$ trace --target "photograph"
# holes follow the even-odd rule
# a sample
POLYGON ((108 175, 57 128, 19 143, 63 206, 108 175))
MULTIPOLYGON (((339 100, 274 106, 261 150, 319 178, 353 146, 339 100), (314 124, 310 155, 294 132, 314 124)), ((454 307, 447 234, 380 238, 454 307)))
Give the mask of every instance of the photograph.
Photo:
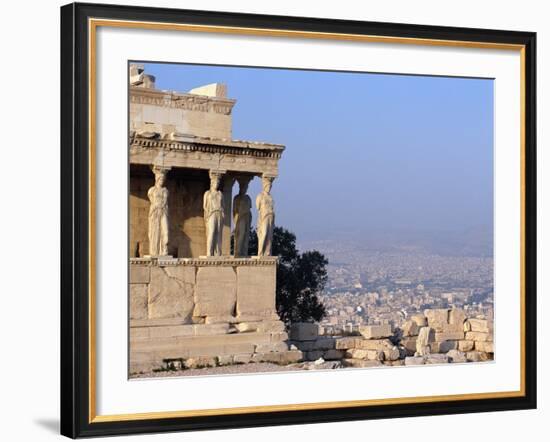
POLYGON ((497 360, 494 313, 498 300, 494 293, 494 78, 485 78, 201 64, 132 60, 128 62, 128 338, 128 378, 141 380, 193 376, 251 375, 319 370, 392 369, 437 364, 492 364, 497 360))
POLYGON ((323 18, 306 8, 296 15, 77 3, 61 7, 60 310, 60 431, 69 438, 276 426, 403 418, 533 409, 537 407, 536 62, 537 36, 533 29, 515 29, 503 22, 491 28, 478 21, 469 28, 438 19, 400 22, 367 15, 339 19, 334 10, 323 18))

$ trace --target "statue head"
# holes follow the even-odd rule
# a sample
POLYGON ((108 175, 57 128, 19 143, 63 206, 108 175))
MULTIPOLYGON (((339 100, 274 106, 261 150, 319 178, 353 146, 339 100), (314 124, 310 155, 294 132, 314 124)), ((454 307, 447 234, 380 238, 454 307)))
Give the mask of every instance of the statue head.
POLYGON ((262 185, 263 191, 269 194, 270 192, 272 187, 272 183, 274 179, 273 177, 268 177, 264 176, 263 178, 262 176, 262 185))
POLYGON ((213 191, 217 191, 219 187, 220 179, 220 175, 219 173, 215 173, 211 171, 209 175, 210 175, 210 190, 213 191))
POLYGON ((164 186, 166 174, 166 170, 162 169, 163 168, 153 167, 153 172, 155 176, 155 185, 160 187, 164 186))
POLYGON ((247 177, 240 177, 239 179, 238 177, 239 187, 239 194, 242 195, 246 194, 247 190, 248 190, 249 182, 250 179, 247 177))

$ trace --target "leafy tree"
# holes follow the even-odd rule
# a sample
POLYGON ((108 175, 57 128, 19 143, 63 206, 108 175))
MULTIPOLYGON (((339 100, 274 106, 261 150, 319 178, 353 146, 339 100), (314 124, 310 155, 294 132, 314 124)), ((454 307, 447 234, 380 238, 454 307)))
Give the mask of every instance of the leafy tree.
MULTIPOLYGON (((320 321, 326 314, 326 309, 317 296, 325 287, 327 280, 327 269, 328 261, 324 255, 315 250, 300 253, 296 247, 296 238, 295 234, 281 227, 275 227, 273 233, 272 254, 279 257, 279 264, 277 270, 276 304, 279 317, 287 324, 295 322, 320 321)), ((249 248, 249 254, 254 256, 257 252, 258 242, 256 231, 252 228, 250 233, 249 248)))

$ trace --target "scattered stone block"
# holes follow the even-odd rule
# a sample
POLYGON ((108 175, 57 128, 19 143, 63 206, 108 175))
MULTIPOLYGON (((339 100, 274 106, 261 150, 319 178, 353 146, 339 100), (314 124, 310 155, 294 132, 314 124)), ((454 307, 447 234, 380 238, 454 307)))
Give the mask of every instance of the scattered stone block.
POLYGON ((445 341, 454 340, 462 340, 466 337, 465 336, 463 331, 443 332, 437 332, 436 330, 435 337, 435 341, 441 342, 445 341))
POLYGON ((449 311, 449 324, 452 325, 458 325, 460 330, 463 330, 463 325, 466 318, 466 317, 465 313, 463 309, 458 309, 454 308, 449 311))
POLYGON ((382 362, 374 360, 354 359, 343 359, 342 363, 345 367, 362 368, 378 367, 383 365, 382 362))
POLYGON ((397 359, 399 360, 387 361, 383 361, 383 364, 389 366, 395 367, 396 366, 404 366, 404 359, 397 359))
POLYGON ((480 342, 493 341, 493 337, 492 333, 487 333, 470 331, 465 334, 465 339, 467 340, 480 341, 480 342))
POLYGON ((300 323, 295 323, 291 324, 290 331, 290 338, 294 341, 313 341, 317 339, 319 329, 317 323, 310 323, 302 322, 300 323))
POLYGON ((475 350, 488 353, 494 353, 494 346, 493 342, 485 341, 476 341, 475 344, 475 350))
POLYGON ((466 357, 469 362, 484 362, 489 360, 488 354, 484 352, 476 351, 466 352, 466 357))
POLYGON ((437 341, 430 344, 430 348, 432 353, 446 353, 451 350, 457 349, 458 347, 458 341, 454 340, 448 340, 440 342, 437 341))
POLYGON ((347 349, 344 354, 346 358, 355 359, 367 359, 369 350, 359 349, 347 349))
POLYGON ((419 327, 417 323, 416 322, 412 320, 407 320, 409 321, 405 321, 401 328, 403 333, 403 336, 406 337, 417 336, 419 331, 419 327))
POLYGON ((404 365, 406 366, 419 365, 423 365, 427 362, 426 361, 425 357, 421 356, 414 356, 410 357, 406 357, 404 361, 404 365))
POLYGON ((485 319, 481 319, 471 318, 468 321, 468 322, 470 326, 470 330, 473 332, 479 332, 492 334, 494 329, 493 322, 485 319))
POLYGON ((474 341, 465 340, 462 340, 458 341, 458 350, 462 351, 463 352, 468 352, 473 350, 474 348, 474 341))
POLYGON ((386 324, 382 325, 377 325, 359 326, 359 332, 364 338, 369 339, 375 339, 386 338, 392 336, 391 324, 386 324))
POLYGON ((420 328, 418 337, 416 343, 416 352, 421 356, 427 356, 430 352, 430 343, 435 342, 435 334, 434 330, 430 327, 424 327, 420 328))
POLYGON ((358 340, 358 338, 352 337, 345 337, 341 338, 337 338, 335 341, 335 348, 344 350, 356 348, 356 343, 358 340))
POLYGON ((454 349, 449 351, 448 351, 446 355, 449 360, 449 362, 456 363, 465 363, 467 362, 467 358, 465 353, 461 351, 454 349))
POLYGON ((400 343, 408 353, 408 356, 412 356, 416 350, 416 347, 417 337, 408 337, 400 339, 400 343))
POLYGON ((355 348, 367 350, 380 350, 384 351, 384 350, 393 348, 394 346, 389 339, 362 339, 360 338, 355 341, 355 348))
POLYGON ((394 361, 399 359, 400 355, 399 348, 396 346, 392 347, 383 351, 384 355, 384 360, 390 361, 394 361))
POLYGON ((366 350, 367 354, 366 355, 366 359, 371 360, 376 360, 381 361, 385 359, 385 355, 384 351, 378 350, 366 350))
POLYGON ((436 324, 448 324, 449 314, 448 309, 426 309, 424 312, 424 316, 426 317, 428 322, 428 326, 432 327, 436 324))
POLYGON ((415 315, 411 315, 410 319, 417 324, 418 328, 423 327, 428 325, 427 320, 427 319, 424 315, 420 314, 413 314, 415 315))
POLYGON ((445 364, 449 362, 448 357, 444 354, 431 354, 426 357, 426 364, 445 364))

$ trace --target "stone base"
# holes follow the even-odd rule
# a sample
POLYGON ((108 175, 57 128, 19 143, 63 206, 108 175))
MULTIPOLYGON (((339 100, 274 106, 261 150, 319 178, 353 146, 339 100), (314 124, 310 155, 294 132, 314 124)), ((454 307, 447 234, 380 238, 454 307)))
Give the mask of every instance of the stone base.
POLYGON ((129 299, 130 305, 130 374, 153 371, 239 363, 268 361, 283 364, 302 360, 302 351, 290 350, 287 343, 288 335, 276 312, 276 279, 277 257, 256 259, 222 256, 215 257, 185 258, 155 257, 131 259, 129 299))
POLYGON ((302 351, 289 349, 287 342, 288 336, 284 329, 284 324, 278 320, 266 320, 253 322, 200 324, 187 324, 178 319, 135 320, 130 322, 130 357, 129 374, 146 373, 156 370, 167 370, 255 362, 270 362, 286 364, 303 360, 302 351))

